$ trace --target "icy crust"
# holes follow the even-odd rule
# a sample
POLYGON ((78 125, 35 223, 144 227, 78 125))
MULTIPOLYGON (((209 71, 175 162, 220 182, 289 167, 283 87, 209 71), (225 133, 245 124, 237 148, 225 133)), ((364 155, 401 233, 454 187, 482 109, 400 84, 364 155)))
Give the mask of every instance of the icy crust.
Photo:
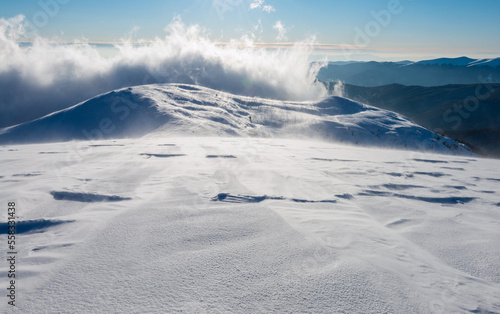
POLYGON ((418 126, 399 114, 369 106, 347 99, 334 96, 316 101, 302 102, 282 101, 240 96, 198 86, 181 84, 158 84, 125 88, 101 95, 72 107, 46 116, 33 121, 0 130, 0 143, 27 143, 138 137, 153 133, 162 136, 226 136, 312 138, 344 143, 402 149, 432 151, 441 153, 464 154, 471 154, 470 150, 463 145, 418 126))

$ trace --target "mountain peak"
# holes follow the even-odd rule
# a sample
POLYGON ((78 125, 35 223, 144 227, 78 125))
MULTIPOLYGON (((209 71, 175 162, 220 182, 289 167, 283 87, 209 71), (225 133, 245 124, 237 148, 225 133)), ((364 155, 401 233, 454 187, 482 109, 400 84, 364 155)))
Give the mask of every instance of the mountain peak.
POLYGON ((207 136, 240 136, 312 138, 346 143, 404 149, 423 150, 450 153, 469 154, 467 147, 422 128, 399 114, 369 106, 344 98, 334 96, 315 101, 304 102, 282 101, 240 96, 198 86, 182 84, 160 84, 139 86, 117 90, 93 98, 70 108, 59 111, 33 121, 0 130, 0 143, 24 143, 78 140, 98 140, 107 138, 139 137, 144 135, 207 136))

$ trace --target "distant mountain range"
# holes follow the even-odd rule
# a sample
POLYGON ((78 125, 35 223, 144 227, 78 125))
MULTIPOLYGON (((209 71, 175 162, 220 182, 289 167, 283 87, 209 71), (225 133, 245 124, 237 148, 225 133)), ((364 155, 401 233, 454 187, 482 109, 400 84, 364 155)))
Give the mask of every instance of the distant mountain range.
POLYGON ((500 66, 500 58, 484 59, 474 59, 466 57, 461 57, 457 58, 441 58, 429 60, 425 60, 411 63, 411 64, 426 65, 442 65, 461 66, 472 67, 483 66, 487 66, 495 68, 500 66))
POLYGON ((330 62, 327 67, 321 69, 317 76, 320 81, 329 82, 341 81, 345 83, 359 86, 372 87, 392 84, 413 85, 417 85, 426 87, 435 86, 440 86, 450 84, 469 84, 500 83, 500 58, 488 59, 473 59, 465 57, 458 58, 443 58, 414 62, 410 61, 392 62, 330 62))
MULTIPOLYGON (((343 93, 345 97, 373 106, 397 112, 409 118, 414 122, 438 133, 443 134, 458 141, 465 143, 476 152, 487 156, 500 157, 500 84, 447 85, 434 87, 408 86, 396 84, 374 87, 365 87, 346 84, 343 88, 343 93)), ((333 91, 335 83, 329 83, 329 89, 333 91)))

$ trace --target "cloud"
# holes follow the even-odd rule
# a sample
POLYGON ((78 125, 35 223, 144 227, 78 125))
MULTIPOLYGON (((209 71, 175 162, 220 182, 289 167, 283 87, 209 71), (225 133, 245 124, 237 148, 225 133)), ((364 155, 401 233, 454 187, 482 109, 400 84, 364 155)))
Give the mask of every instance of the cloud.
POLYGON ((276 29, 278 32, 278 36, 275 38, 278 40, 285 40, 286 38, 286 29, 284 25, 281 21, 277 21, 273 26, 273 29, 276 29))
POLYGON ((250 9, 255 9, 259 8, 263 5, 264 1, 265 0, 254 0, 250 5, 250 9))
POLYGON ((263 27, 261 19, 259 19, 257 24, 252 27, 253 31, 261 34, 263 33, 263 27))
POLYGON ((269 5, 264 5, 266 6, 263 6, 262 10, 268 13, 276 11, 275 10, 275 8, 273 6, 269 5))
POLYGON ((132 26, 134 27, 127 33, 127 37, 129 38, 133 38, 137 36, 138 31, 139 33, 140 27, 136 26, 132 26))
POLYGON ((250 5, 250 9, 260 9, 265 12, 270 13, 275 11, 275 8, 271 5, 265 5, 264 0, 254 0, 250 5))
POLYGON ((220 45, 208 39, 205 31, 196 25, 187 26, 179 19, 175 19, 166 29, 166 36, 151 43, 139 45, 126 42, 117 45, 117 56, 106 58, 100 55, 95 47, 86 43, 70 44, 51 44, 46 39, 37 37, 29 47, 16 42, 23 32, 23 18, 19 16, 11 19, 0 19, 0 93, 0 128, 33 119, 60 109, 66 108, 104 92, 128 86, 159 83, 185 83, 194 84, 242 95, 285 100, 307 100, 316 99, 325 95, 324 87, 314 82, 319 68, 310 64, 308 58, 313 48, 311 43, 298 44, 291 48, 271 50, 255 46, 249 47, 236 44, 220 45))

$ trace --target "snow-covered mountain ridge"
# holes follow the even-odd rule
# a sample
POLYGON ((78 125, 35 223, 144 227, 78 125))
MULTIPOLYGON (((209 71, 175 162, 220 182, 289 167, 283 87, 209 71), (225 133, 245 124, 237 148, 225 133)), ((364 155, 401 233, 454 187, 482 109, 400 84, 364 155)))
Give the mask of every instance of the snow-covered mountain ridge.
POLYGON ((402 149, 433 151, 441 153, 471 154, 467 147, 447 138, 442 137, 419 126, 399 114, 369 106, 347 99, 335 96, 306 102, 281 101, 234 95, 199 86, 180 84, 157 84, 124 88, 98 96, 74 106, 51 114, 33 121, 0 130, 0 144, 19 143, 50 142, 78 140, 97 140, 105 138, 123 138, 143 136, 147 134, 165 136, 225 136, 311 138, 337 142, 402 149))

